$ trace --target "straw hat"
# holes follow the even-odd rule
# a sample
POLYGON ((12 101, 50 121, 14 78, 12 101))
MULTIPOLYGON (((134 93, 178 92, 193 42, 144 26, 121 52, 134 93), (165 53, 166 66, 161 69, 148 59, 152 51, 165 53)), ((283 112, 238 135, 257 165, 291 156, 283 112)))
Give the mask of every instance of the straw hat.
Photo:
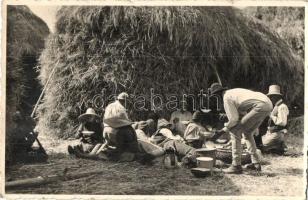
POLYGON ((125 100, 129 98, 129 95, 125 92, 120 93, 117 97, 117 100, 125 100))
POLYGON ((78 120, 81 122, 87 121, 92 117, 94 117, 96 119, 100 119, 100 116, 96 114, 95 110, 93 108, 89 108, 85 111, 87 112, 83 114, 78 117, 78 120))
POLYGON ((278 85, 270 85, 268 95, 267 93, 268 96, 273 95, 278 95, 282 96, 282 95, 280 91, 280 86, 278 85))
POLYGON ((221 91, 227 90, 227 87, 222 87, 222 85, 218 83, 213 83, 210 88, 210 94, 211 96, 221 91))

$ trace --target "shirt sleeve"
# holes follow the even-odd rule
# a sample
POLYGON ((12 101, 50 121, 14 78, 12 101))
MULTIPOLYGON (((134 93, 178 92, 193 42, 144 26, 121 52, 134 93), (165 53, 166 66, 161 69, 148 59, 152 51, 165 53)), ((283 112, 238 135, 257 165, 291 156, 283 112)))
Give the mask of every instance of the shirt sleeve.
POLYGON ((205 131, 201 131, 203 132, 200 132, 201 136, 205 138, 210 138, 214 136, 214 132, 205 131))
POLYGON ((288 107, 285 105, 281 105, 280 107, 279 105, 278 112, 277 116, 272 116, 272 119, 275 124, 275 125, 282 126, 286 126, 287 124, 287 119, 289 112, 288 107))
POLYGON ((224 105, 225 111, 229 121, 226 124, 225 122, 225 126, 224 130, 227 130, 233 127, 238 124, 239 118, 239 114, 236 107, 234 103, 230 97, 226 96, 224 98, 224 105))
POLYGON ((192 124, 189 124, 185 130, 184 134, 184 138, 186 139, 190 137, 188 136, 191 136, 195 128, 192 124))

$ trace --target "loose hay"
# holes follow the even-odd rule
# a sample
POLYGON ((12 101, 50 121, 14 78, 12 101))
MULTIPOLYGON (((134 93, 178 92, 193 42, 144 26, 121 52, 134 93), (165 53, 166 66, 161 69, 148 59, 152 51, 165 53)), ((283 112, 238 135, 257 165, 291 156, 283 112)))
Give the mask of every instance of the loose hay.
MULTIPOLYGON (((230 87, 246 87, 266 92, 270 84, 276 83, 281 85, 284 90, 288 102, 295 100, 303 102, 303 64, 295 58, 286 43, 262 25, 252 19, 244 17, 238 10, 228 7, 96 7, 61 7, 58 13, 55 33, 49 37, 46 48, 40 58, 40 80, 44 84, 52 69, 57 68, 43 102, 40 106, 39 118, 39 125, 40 131, 56 135, 63 138, 71 136, 77 126, 77 116, 84 112, 87 106, 96 106, 97 112, 101 114, 107 102, 103 104, 100 96, 104 90, 103 98, 126 90, 131 95, 145 94, 148 108, 150 107, 149 99, 151 87, 165 99, 168 94, 174 94, 180 97, 184 93, 197 95, 201 89, 207 88, 211 82, 217 80, 213 68, 217 67, 224 84, 230 87)), ((147 112, 134 111, 130 114, 133 120, 139 120, 146 117, 147 112)), ((161 114, 166 117, 171 112, 164 109, 161 114)))

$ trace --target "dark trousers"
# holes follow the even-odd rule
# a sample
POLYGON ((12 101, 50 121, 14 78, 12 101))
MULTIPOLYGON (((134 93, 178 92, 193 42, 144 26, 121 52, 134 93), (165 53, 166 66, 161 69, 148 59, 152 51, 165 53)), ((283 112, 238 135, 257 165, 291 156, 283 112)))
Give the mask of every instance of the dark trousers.
POLYGON ((115 129, 117 131, 112 130, 108 131, 105 130, 106 140, 108 141, 108 145, 115 147, 115 149, 110 149, 110 151, 108 151, 112 157, 116 157, 124 152, 128 152, 135 153, 139 152, 137 138, 135 130, 130 126, 126 126, 115 129))

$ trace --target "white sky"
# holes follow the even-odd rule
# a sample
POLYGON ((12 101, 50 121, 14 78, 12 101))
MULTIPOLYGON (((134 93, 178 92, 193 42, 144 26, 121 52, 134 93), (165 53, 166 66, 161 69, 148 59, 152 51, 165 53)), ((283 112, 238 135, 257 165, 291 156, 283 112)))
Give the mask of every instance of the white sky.
POLYGON ((51 32, 54 32, 54 27, 56 20, 56 12, 60 7, 61 6, 56 6, 48 5, 44 6, 40 5, 27 5, 31 10, 31 11, 43 20, 48 26, 51 32))

